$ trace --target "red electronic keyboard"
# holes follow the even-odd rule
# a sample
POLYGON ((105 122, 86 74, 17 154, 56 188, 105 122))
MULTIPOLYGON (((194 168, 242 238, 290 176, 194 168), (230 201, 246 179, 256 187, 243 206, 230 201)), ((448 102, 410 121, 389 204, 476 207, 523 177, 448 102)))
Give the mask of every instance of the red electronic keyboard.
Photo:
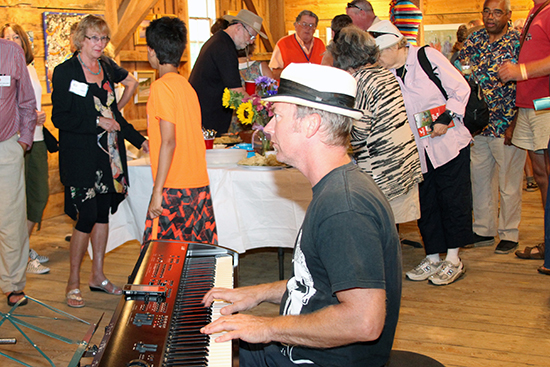
POLYGON ((148 243, 142 252, 129 279, 129 284, 124 287, 124 294, 106 330, 98 351, 92 363, 92 367, 135 366, 143 367, 176 366, 232 366, 232 342, 218 343, 211 341, 219 335, 208 336, 200 333, 201 328, 219 317, 219 309, 224 306, 225 302, 216 302, 210 307, 204 307, 201 301, 206 292, 213 287, 233 288, 236 284, 238 264, 238 253, 218 246, 199 243, 162 240, 155 240, 148 243))

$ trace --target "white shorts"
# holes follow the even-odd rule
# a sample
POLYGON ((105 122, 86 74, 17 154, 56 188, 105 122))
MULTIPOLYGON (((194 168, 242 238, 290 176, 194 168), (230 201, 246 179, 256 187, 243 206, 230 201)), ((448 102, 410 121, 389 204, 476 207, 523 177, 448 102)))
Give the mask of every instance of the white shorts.
POLYGON ((532 109, 519 108, 517 121, 512 140, 513 145, 526 150, 537 151, 547 149, 550 136, 550 110, 546 110, 536 111, 532 109))

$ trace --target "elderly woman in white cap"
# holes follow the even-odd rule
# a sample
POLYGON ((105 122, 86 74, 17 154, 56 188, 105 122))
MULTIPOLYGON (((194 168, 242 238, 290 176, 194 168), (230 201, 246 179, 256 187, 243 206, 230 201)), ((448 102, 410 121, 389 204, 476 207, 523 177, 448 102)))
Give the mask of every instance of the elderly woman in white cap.
POLYGON ((422 181, 422 176, 416 144, 409 125, 401 91, 395 76, 377 63, 379 51, 373 37, 355 26, 341 29, 339 37, 327 47, 334 59, 334 66, 347 71, 354 77, 358 84, 355 104, 355 108, 362 110, 364 114, 360 120, 355 120, 351 135, 351 144, 354 156, 359 166, 372 177, 390 202, 396 223, 403 223, 420 219, 420 208, 418 190, 418 183, 422 181))
POLYGON ((472 137, 462 121, 470 91, 469 86, 461 75, 440 52, 431 48, 420 48, 409 45, 396 27, 388 21, 382 21, 370 27, 368 31, 375 39, 380 51, 379 63, 395 74, 401 87, 410 124, 413 131, 419 152, 424 181, 419 186, 421 217, 418 223, 427 255, 418 266, 406 273, 408 279, 418 281, 427 280, 436 285, 446 285, 455 281, 466 271, 459 257, 459 248, 472 243, 472 202, 471 194, 469 146, 472 137), (419 59, 424 51, 429 66, 423 68, 419 59), (445 260, 441 261, 439 253, 447 253, 445 260), (428 69, 432 70, 432 80, 428 74, 428 69), (435 108, 439 113, 431 113, 435 108))

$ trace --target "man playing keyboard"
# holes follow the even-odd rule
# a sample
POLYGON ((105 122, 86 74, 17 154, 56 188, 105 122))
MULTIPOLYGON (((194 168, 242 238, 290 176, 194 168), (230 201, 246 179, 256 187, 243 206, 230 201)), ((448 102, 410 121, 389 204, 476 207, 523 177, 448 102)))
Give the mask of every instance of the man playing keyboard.
POLYGON ((344 70, 313 64, 290 64, 282 73, 278 95, 265 99, 274 102, 274 117, 266 127, 277 153, 277 159, 299 169, 312 184, 313 197, 296 240, 291 279, 284 281, 234 289, 214 288, 205 295, 203 303, 209 305, 216 299, 232 303, 221 309, 222 316, 200 330, 206 334, 225 332, 215 342, 241 339, 240 366, 371 366, 382 367, 388 362, 399 314, 402 275, 400 243, 389 204, 372 179, 352 163, 347 153, 350 133, 354 120, 362 118, 362 113, 354 108, 356 80, 344 70), (261 317, 236 313, 254 307, 263 302, 280 303, 280 317, 261 317))

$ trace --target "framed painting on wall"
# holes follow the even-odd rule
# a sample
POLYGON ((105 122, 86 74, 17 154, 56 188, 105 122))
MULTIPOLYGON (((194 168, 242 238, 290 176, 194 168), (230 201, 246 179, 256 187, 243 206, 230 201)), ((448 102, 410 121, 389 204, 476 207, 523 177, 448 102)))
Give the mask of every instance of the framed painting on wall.
POLYGON ((88 14, 51 12, 43 12, 43 24, 45 48, 45 59, 46 73, 47 93, 51 92, 50 78, 55 67, 73 56, 70 47, 70 29, 73 24, 78 22, 88 14))
POLYGON ((138 80, 139 84, 137 91, 134 98, 134 104, 142 103, 146 103, 149 97, 151 84, 155 81, 156 75, 156 71, 152 70, 147 71, 134 71, 134 77, 138 80))
POLYGON ((461 23, 455 24, 445 24, 423 25, 423 31, 424 45, 429 45, 434 48, 438 50, 448 58, 450 59, 451 55, 451 51, 453 46, 456 41, 456 33, 461 23))
POLYGON ((134 34, 134 45, 146 45, 146 40, 145 31, 146 29, 149 25, 151 21, 155 19, 155 15, 153 14, 148 14, 142 21, 138 26, 134 34))

